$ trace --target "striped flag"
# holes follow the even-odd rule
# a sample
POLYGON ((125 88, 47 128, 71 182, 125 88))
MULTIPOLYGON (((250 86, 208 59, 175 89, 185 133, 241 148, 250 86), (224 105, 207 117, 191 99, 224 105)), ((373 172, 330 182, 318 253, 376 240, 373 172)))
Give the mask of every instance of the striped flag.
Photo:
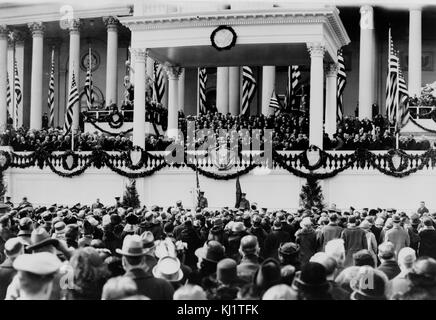
POLYGON ((399 65, 398 74, 398 112, 395 130, 398 134, 401 129, 408 121, 410 116, 408 108, 408 103, 409 95, 406 83, 403 75, 399 65))
POLYGON ((72 127, 73 117, 73 108, 75 104, 79 101, 79 95, 77 86, 75 78, 74 71, 73 70, 72 76, 71 87, 69 93, 68 103, 67 107, 67 111, 65 114, 64 130, 66 135, 69 131, 70 131, 72 127))
POLYGON ((274 90, 270 99, 269 107, 274 109, 275 114, 280 112, 282 108, 282 107, 274 90))
POLYGON ((54 124, 54 103, 55 87, 54 89, 55 83, 55 78, 54 71, 55 73, 54 53, 54 48, 52 51, 51 68, 49 81, 48 100, 49 117, 49 121, 48 126, 53 128, 54 124))
POLYGON ((19 108, 22 101, 22 94, 17 64, 16 59, 14 62, 14 88, 16 100, 15 113, 15 128, 18 128, 19 122, 19 108))
POLYGON ((337 120, 342 120, 343 118, 343 93, 346 83, 346 77, 344 60, 342 50, 338 50, 337 56, 338 60, 338 65, 337 86, 337 120))
POLYGON ((9 75, 7 72, 7 119, 8 117, 8 120, 11 115, 11 109, 10 111, 12 99, 11 95, 11 91, 9 79, 9 75))
POLYGON ((236 199, 235 208, 239 208, 242 195, 241 184, 240 186, 239 176, 237 176, 236 183, 236 199))
POLYGON ((206 109, 206 91, 207 75, 206 68, 198 68, 198 95, 199 111, 201 114, 205 114, 207 110, 206 109))
POLYGON ((153 92, 154 100, 161 104, 165 91, 165 82, 162 65, 155 61, 154 66, 154 71, 153 69, 154 75, 154 88, 153 92))
POLYGON ((90 111, 94 103, 93 88, 92 76, 91 69, 91 48, 89 48, 89 60, 85 82, 84 90, 86 98, 88 111, 90 111))
POLYGON ((300 66, 298 65, 293 65, 288 67, 287 79, 286 98, 286 108, 289 113, 291 109, 296 108, 297 104, 297 95, 300 89, 301 81, 301 75, 300 66))
POLYGON ((242 110, 240 114, 245 115, 253 98, 254 98, 254 94, 256 89, 256 82, 252 71, 250 67, 246 66, 243 66, 242 70, 243 80, 243 85, 242 106, 242 110))
POLYGON ((398 78, 397 80, 398 75, 399 61, 398 57, 393 47, 393 43, 391 35, 391 29, 389 29, 389 40, 388 61, 388 72, 386 84, 386 110, 389 122, 393 122, 396 121, 396 113, 398 101, 398 78))

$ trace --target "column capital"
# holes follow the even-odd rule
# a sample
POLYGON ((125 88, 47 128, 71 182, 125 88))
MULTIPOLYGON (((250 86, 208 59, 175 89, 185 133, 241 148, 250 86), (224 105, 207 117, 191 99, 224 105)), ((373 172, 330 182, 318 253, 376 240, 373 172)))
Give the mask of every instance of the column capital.
POLYGON ((338 64, 336 63, 330 63, 326 65, 325 69, 326 73, 326 77, 333 77, 337 76, 338 68, 338 64))
POLYGON ((373 12, 374 14, 373 7, 369 5, 365 5, 360 8, 361 19, 360 20, 360 28, 363 29, 374 29, 374 17, 373 12))
POLYGON ((325 49, 325 48, 322 44, 318 42, 313 42, 315 43, 307 43, 307 47, 310 54, 311 58, 316 57, 324 57, 325 49))
POLYGON ((130 48, 130 51, 135 62, 141 62, 145 63, 146 62, 147 54, 147 50, 142 48, 130 48))
POLYGON ((18 30, 13 30, 12 32, 12 36, 14 40, 16 45, 23 45, 26 38, 27 38, 28 34, 28 33, 18 30))
POLYGON ((183 70, 183 68, 179 66, 174 66, 169 64, 165 64, 164 67, 165 70, 167 74, 169 80, 178 80, 183 70))
POLYGON ((119 21, 116 17, 112 16, 106 16, 108 17, 103 17, 102 19, 104 23, 105 24, 108 31, 113 30, 113 31, 117 31, 118 29, 119 21))
POLYGON ((32 23, 28 23, 28 27, 32 33, 33 38, 38 36, 41 37, 44 35, 45 27, 43 23, 41 22, 30 22, 32 23))
POLYGON ((68 29, 70 33, 71 34, 75 34, 80 33, 80 28, 82 23, 80 19, 72 19, 68 21, 68 29))
POLYGON ((8 39, 9 37, 9 30, 7 26, 8 25, 1 25, 0 23, 0 39, 8 39))

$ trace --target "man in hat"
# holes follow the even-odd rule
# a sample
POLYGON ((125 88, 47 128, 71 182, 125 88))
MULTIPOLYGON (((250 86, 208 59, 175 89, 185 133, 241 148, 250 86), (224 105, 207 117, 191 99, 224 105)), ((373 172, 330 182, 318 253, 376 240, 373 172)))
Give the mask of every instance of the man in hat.
POLYGON ((342 231, 341 237, 344 241, 344 244, 346 252, 346 257, 344 265, 346 267, 353 265, 353 254, 363 249, 367 249, 367 242, 366 235, 365 231, 360 228, 356 226, 356 217, 350 216, 348 220, 347 228, 342 231))
POLYGON ((116 249, 116 252, 122 256, 122 263, 123 267, 126 272, 124 276, 133 279, 137 286, 138 294, 144 295, 152 300, 172 300, 174 290, 171 284, 167 281, 163 279, 155 278, 152 273, 152 271, 146 263, 145 259, 146 251, 143 247, 143 241, 139 235, 127 235, 124 239, 122 249, 116 249))
POLYGON ((264 247, 264 257, 267 258, 272 257, 270 258, 278 259, 278 250, 281 243, 290 242, 290 234, 282 230, 282 224, 280 220, 275 220, 272 229, 271 233, 268 234, 265 240, 264 247))
POLYGON ((115 207, 116 208, 122 207, 122 204, 120 200, 120 197, 116 196, 118 197, 115 197, 116 202, 115 207))
POLYGON ((409 225, 405 228, 408 232, 410 240, 410 248, 411 248, 417 252, 418 250, 419 245, 420 241, 419 232, 418 230, 420 229, 421 221, 418 214, 415 213, 411 215, 409 221, 409 225))
POLYGON ((15 236, 11 229, 11 220, 10 216, 7 214, 0 217, 0 263, 2 263, 6 258, 4 255, 4 246, 7 240, 15 236))
POLYGON ((256 237, 259 245, 260 251, 259 255, 263 257, 264 251, 264 244, 265 240, 268 235, 268 234, 263 228, 261 224, 262 220, 262 218, 258 215, 253 215, 252 218, 252 224, 251 228, 248 229, 248 233, 256 237))
POLYGON ((179 211, 179 212, 183 210, 183 208, 184 210, 183 205, 181 200, 178 200, 176 203, 176 207, 179 211))
POLYGON ((10 206, 12 208, 14 207, 13 203, 9 200, 11 200, 11 197, 10 196, 6 196, 6 199, 5 204, 10 206))
POLYGON ((13 263, 18 256, 24 253, 24 246, 22 242, 19 238, 10 238, 5 244, 5 249, 4 251, 6 256, 6 260, 0 265, 0 299, 4 300, 6 296, 6 292, 8 287, 16 273, 16 270, 12 267, 13 263))
POLYGON ((301 264, 299 257, 300 259, 300 246, 297 244, 292 242, 288 242, 280 245, 278 252, 278 256, 280 264, 281 264, 282 270, 287 266, 292 266, 296 271, 300 270, 301 264))
POLYGON ((378 256, 381 262, 380 266, 376 269, 383 271, 390 280, 396 277, 401 271, 396 259, 395 247, 393 243, 389 242, 384 242, 379 245, 378 251, 378 256))
POLYGON ((252 281, 253 277, 261 262, 259 257, 260 249, 258 241, 256 237, 252 235, 246 235, 241 239, 239 251, 242 257, 237 267, 237 271, 238 277, 248 282, 252 281))
POLYGON ((422 201, 421 200, 419 208, 417 209, 417 213, 421 216, 425 213, 429 213, 429 210, 426 208, 425 203, 426 202, 422 201))
POLYGON ((410 238, 408 232, 400 225, 401 223, 401 219, 399 215, 395 214, 392 217, 392 221, 393 227, 385 232, 384 239, 384 241, 388 241, 394 244, 395 249, 395 253, 397 256, 399 252, 402 248, 407 247, 410 245, 410 238))
POLYGON ((241 197, 239 205, 239 208, 245 210, 250 210, 250 203, 246 198, 246 193, 241 193, 241 197))
POLYGON ((417 258, 416 255, 415 250, 409 247, 404 247, 406 248, 401 249, 398 256, 398 262, 401 272, 396 277, 391 280, 390 285, 390 296, 395 294, 407 292, 410 286, 410 281, 407 276, 411 270, 413 265, 417 258))
POLYGON ((56 275, 61 266, 61 261, 53 254, 46 252, 40 252, 42 253, 28 254, 23 254, 17 257, 13 263, 13 268, 18 271, 16 277, 19 290, 19 295, 15 300, 50 300, 55 283, 56 275))
POLYGON ((19 230, 17 237, 21 239, 26 245, 27 246, 31 245, 31 234, 33 230, 33 223, 32 219, 28 217, 24 217, 19 220, 18 228, 19 230))
POLYGON ((200 191, 199 194, 200 196, 199 197, 198 204, 199 208, 203 209, 208 207, 208 201, 206 197, 204 196, 205 192, 204 191, 200 191))
POLYGON ((17 210, 18 210, 25 207, 32 207, 32 204, 28 201, 27 197, 23 197, 22 201, 20 202, 18 207, 17 210))
POLYGON ((329 221, 328 225, 324 226, 320 231, 318 234, 318 243, 320 250, 320 251, 324 251, 326 243, 331 240, 340 238, 343 228, 338 225, 338 215, 335 213, 331 213, 329 217, 329 221))

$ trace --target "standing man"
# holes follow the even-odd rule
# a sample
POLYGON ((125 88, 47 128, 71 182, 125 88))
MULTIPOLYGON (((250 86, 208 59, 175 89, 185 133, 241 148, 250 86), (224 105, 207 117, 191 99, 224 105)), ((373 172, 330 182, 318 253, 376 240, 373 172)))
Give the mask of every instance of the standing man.
POLYGON ((408 232, 400 225, 401 221, 401 219, 399 215, 395 214, 392 218, 392 222, 393 226, 391 229, 387 230, 384 237, 384 241, 388 241, 392 243, 393 243, 395 250, 395 254, 397 257, 399 252, 402 248, 406 247, 410 247, 410 238, 408 232))
POLYGON ((13 207, 13 203, 9 200, 11 200, 11 197, 10 196, 6 196, 6 199, 5 204, 10 206, 12 210, 13 207))
POLYGON ((420 203, 420 207, 418 208, 417 212, 421 217, 424 213, 428 213, 430 211, 426 208, 425 203, 426 202, 422 201, 420 203))
POLYGON ((92 210, 99 209, 105 206, 101 203, 99 198, 97 198, 95 203, 93 204, 92 205, 92 210))
POLYGON ((205 192, 204 191, 200 191, 199 193, 200 195, 199 200, 199 204, 198 204, 201 209, 207 208, 208 206, 208 201, 206 197, 204 196, 205 192))
POLYGON ((241 193, 241 198, 239 206, 239 209, 248 210, 250 210, 250 203, 246 198, 246 193, 241 193))
POLYGON ((341 237, 344 241, 346 256, 344 266, 347 267, 353 265, 353 254, 363 249, 367 249, 367 242, 366 235, 365 231, 356 226, 356 217, 350 216, 348 220, 347 228, 342 231, 341 237))
POLYGON ((420 229, 419 234, 420 241, 418 251, 418 256, 426 256, 436 259, 436 231, 433 225, 432 220, 428 217, 424 217, 423 222, 423 227, 420 229))
POLYGON ((122 207, 122 204, 120 200, 120 197, 115 197, 116 202, 115 207, 115 208, 119 208, 122 207))

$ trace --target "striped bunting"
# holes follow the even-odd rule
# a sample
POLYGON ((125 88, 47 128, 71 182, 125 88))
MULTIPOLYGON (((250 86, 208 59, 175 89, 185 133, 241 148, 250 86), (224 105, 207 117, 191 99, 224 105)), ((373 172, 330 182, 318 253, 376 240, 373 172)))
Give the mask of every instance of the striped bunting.
POLYGON ((85 82, 84 90, 86 98, 87 104, 87 110, 90 111, 94 103, 93 88, 92 76, 91 67, 91 48, 89 48, 89 60, 85 82))
POLYGON ((154 66, 154 88, 153 92, 154 98, 156 102, 161 103, 165 92, 165 82, 162 65, 155 61, 154 66))
POLYGON ((337 59, 338 57, 338 65, 337 86, 337 120, 342 120, 343 118, 343 92, 346 85, 346 77, 344 59, 342 50, 338 50, 337 59))
POLYGON ((73 70, 72 76, 71 87, 69 92, 69 96, 67 110, 65 117, 64 130, 66 135, 69 131, 70 131, 72 127, 73 117, 73 110, 74 106, 79 100, 79 95, 77 86, 75 78, 74 71, 73 70))
POLYGON ((22 94, 17 64, 16 59, 14 62, 14 88, 16 101, 15 110, 15 128, 18 128, 19 122, 19 108, 22 101, 22 94))
POLYGON ((242 70, 243 78, 243 84, 242 105, 242 110, 240 114, 245 115, 253 98, 254 98, 254 94, 256 89, 256 82, 252 71, 250 67, 246 66, 243 66, 243 72, 242 70))
POLYGON ((207 75, 206 68, 198 68, 198 92, 199 110, 201 114, 205 114, 207 110, 206 109, 206 91, 207 75))
POLYGON ((55 77, 54 73, 55 71, 54 54, 54 50, 52 50, 51 68, 49 81, 48 100, 49 117, 49 121, 48 126, 53 128, 54 124, 54 108, 55 82, 55 77))

